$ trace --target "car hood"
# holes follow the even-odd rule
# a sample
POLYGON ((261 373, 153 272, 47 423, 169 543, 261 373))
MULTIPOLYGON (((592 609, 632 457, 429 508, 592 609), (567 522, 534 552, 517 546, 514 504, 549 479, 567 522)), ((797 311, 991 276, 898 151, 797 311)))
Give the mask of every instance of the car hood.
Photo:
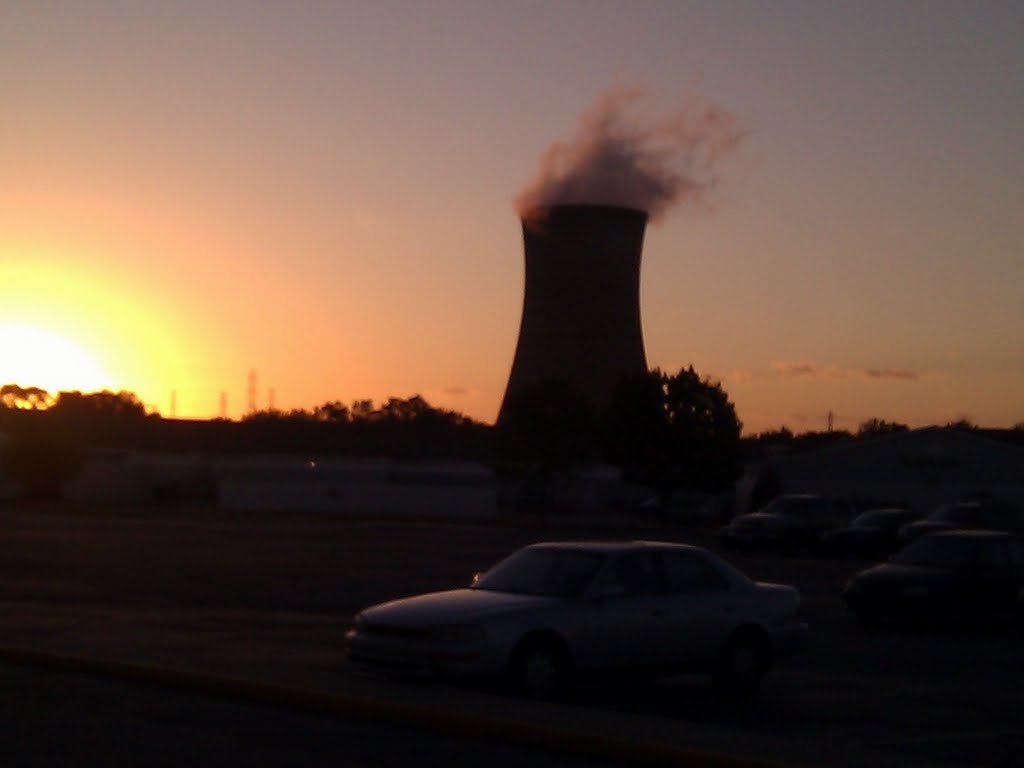
POLYGON ((951 529, 955 526, 947 522, 932 520, 920 520, 905 524, 899 529, 900 535, 905 538, 915 538, 932 532, 951 529))
POLYGON ((361 616, 365 621, 404 627, 421 627, 431 625, 469 621, 560 602, 560 598, 553 597, 506 593, 477 589, 463 588, 419 595, 391 601, 373 606, 362 611, 361 616))
POLYGON ((795 616, 799 610, 801 602, 800 592, 794 586, 768 582, 754 582, 754 588, 759 609, 762 614, 776 617, 783 616, 795 616))
POLYGON ((899 584, 935 582, 949 577, 949 572, 942 568, 919 565, 911 565, 895 563, 883 563, 862 571, 854 576, 853 582, 864 584, 899 584))
POLYGON ((737 527, 766 527, 778 524, 780 520, 779 516, 774 514, 768 513, 756 512, 736 516, 731 520, 731 525, 737 527))

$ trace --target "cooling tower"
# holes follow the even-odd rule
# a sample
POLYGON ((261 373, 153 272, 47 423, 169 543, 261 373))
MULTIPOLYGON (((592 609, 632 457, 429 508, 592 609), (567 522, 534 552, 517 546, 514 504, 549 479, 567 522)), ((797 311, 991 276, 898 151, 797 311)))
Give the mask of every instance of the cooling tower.
POLYGON ((640 263, 647 214, 635 209, 594 205, 562 205, 538 210, 522 219, 525 258, 525 291, 520 333, 504 399, 498 418, 501 422, 509 398, 547 380, 564 380, 598 407, 607 403, 621 376, 646 371, 639 302, 640 263))

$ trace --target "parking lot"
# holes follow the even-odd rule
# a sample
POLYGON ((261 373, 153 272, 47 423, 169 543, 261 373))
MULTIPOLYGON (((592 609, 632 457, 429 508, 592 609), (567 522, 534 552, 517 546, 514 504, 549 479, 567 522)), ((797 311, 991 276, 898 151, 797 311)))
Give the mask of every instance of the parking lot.
MULTIPOLYGON (((365 605, 394 597, 466 584, 470 576, 524 543, 551 538, 664 538, 714 547, 710 532, 643 525, 580 525, 383 521, 266 514, 244 517, 211 510, 171 509, 145 511, 11 507, 0 515, 0 644, 159 664, 307 687, 405 699, 429 706, 505 711, 514 706, 499 694, 437 686, 395 686, 357 675, 342 659, 340 640, 352 614, 365 605)), ((581 688, 543 715, 577 724, 588 719, 637 734, 671 731, 694 747, 809 765, 858 765, 867 757, 879 764, 1011 766, 1024 764, 1024 711, 1018 687, 1024 678, 1020 629, 1000 620, 962 627, 896 626, 863 627, 844 614, 838 596, 845 578, 866 564, 851 560, 728 556, 754 578, 796 584, 813 634, 807 652, 775 669, 757 699, 741 705, 715 697, 708 682, 701 678, 581 688)))

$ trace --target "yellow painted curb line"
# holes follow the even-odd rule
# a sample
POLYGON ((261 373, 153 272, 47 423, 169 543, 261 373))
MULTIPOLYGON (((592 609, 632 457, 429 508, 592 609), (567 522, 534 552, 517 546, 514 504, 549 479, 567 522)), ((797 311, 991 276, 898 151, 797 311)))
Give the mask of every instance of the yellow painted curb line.
POLYGON ((466 713, 456 713, 372 698, 308 690, 160 666, 24 649, 0 647, 0 663, 147 683, 170 688, 231 698, 298 711, 353 719, 377 721, 475 738, 492 739, 598 758, 626 760, 654 765, 686 766, 690 768, 785 768, 781 763, 746 759, 665 744, 636 743, 602 734, 466 713))

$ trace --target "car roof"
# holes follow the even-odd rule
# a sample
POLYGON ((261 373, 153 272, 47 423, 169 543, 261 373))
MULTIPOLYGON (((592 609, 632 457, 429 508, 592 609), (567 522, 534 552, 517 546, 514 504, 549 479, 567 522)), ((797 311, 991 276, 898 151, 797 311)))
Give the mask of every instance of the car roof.
POLYGON ((901 515, 916 514, 913 511, 903 507, 878 507, 866 509, 859 514, 858 517, 869 515, 901 515))
POLYGON ((1014 539, 1021 538, 1010 532, 984 529, 953 529, 951 530, 937 531, 926 535, 932 537, 967 539, 1014 539))
POLYGON ((568 541, 549 541, 539 542, 529 545, 530 548, 571 549, 608 554, 655 549, 670 549, 692 551, 704 551, 700 547, 674 542, 639 540, 572 540, 568 541))

